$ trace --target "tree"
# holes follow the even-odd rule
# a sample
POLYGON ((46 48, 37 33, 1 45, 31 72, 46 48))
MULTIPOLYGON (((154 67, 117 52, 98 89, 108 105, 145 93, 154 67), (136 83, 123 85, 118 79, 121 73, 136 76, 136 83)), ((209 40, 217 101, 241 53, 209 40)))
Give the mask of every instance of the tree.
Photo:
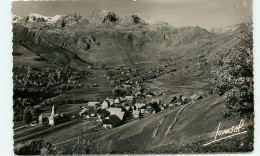
POLYGON ((63 153, 63 149, 52 146, 52 144, 42 139, 37 139, 39 140, 33 140, 28 142, 24 144, 20 144, 16 145, 14 149, 14 153, 18 155, 46 155, 61 154, 63 153))
POLYGON ((144 92, 144 88, 141 88, 140 91, 142 95, 144 92))
POLYGON ((120 97, 124 96, 127 92, 126 89, 117 87, 114 89, 112 90, 114 91, 112 91, 116 97, 120 97))
POLYGON ((23 118, 23 120, 25 124, 29 124, 32 120, 32 115, 30 110, 28 109, 30 108, 26 108, 24 111, 23 118))
POLYGON ((252 34, 252 25, 250 22, 243 31, 241 30, 242 33, 239 38, 241 42, 239 46, 232 48, 225 49, 217 53, 216 58, 217 58, 214 64, 213 70, 213 77, 210 81, 210 85, 209 89, 211 93, 214 93, 220 95, 225 103, 226 110, 225 112, 225 116, 229 116, 233 114, 242 113, 253 112, 253 54, 252 47, 253 43, 252 34))
POLYGON ((76 154, 76 155, 83 154, 89 154, 93 153, 95 154, 104 153, 103 151, 105 147, 105 146, 101 144, 101 140, 94 140, 90 138, 86 135, 81 135, 83 136, 78 137, 76 142, 72 147, 72 151, 73 155, 76 154))

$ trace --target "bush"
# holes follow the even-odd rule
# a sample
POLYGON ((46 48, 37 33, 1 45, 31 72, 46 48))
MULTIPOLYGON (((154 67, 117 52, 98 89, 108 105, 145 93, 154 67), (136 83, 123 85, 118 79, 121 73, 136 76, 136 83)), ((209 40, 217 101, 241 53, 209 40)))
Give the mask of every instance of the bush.
POLYGON ((102 145, 101 140, 92 140, 94 139, 87 136, 88 135, 85 135, 78 137, 76 142, 72 147, 72 151, 73 155, 86 154, 98 154, 103 153, 105 145, 102 145))
POLYGON ((61 148, 57 148, 50 143, 42 139, 37 139, 39 140, 32 140, 24 144, 17 144, 14 148, 14 153, 18 155, 59 155, 63 153, 65 151, 61 148))
POLYGON ((219 94, 223 99, 225 103, 226 110, 225 115, 228 116, 239 113, 242 114, 250 112, 253 112, 253 56, 252 47, 253 43, 252 34, 252 24, 247 25, 248 30, 242 32, 240 36, 241 43, 239 47, 231 48, 220 51, 217 53, 216 58, 213 69, 212 68, 213 73, 213 77, 210 81, 209 89, 211 93, 219 94))

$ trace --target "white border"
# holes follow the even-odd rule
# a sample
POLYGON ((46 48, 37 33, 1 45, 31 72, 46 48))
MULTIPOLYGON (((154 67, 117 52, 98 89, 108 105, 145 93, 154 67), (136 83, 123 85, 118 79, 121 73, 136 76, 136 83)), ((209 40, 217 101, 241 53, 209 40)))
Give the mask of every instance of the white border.
MULTIPOLYGON (((13 134, 12 125, 13 127, 12 118, 12 65, 12 30, 11 19, 12 21, 11 6, 12 0, 0 0, 0 155, 14 155, 13 150, 13 137, 12 139, 13 134)), ((260 113, 259 109, 260 109, 259 103, 260 99, 260 53, 259 55, 260 49, 260 0, 254 0, 253 5, 254 36, 254 80, 255 94, 254 92, 255 98, 255 144, 254 151, 250 153, 244 154, 238 154, 241 155, 260 155, 260 143, 259 145, 260 137, 259 139, 260 133, 260 113)), ((238 155, 236 154, 220 154, 223 155, 238 155)), ((207 155, 214 155, 212 154, 204 154, 207 155)), ((203 153, 198 155, 204 155, 203 153)))

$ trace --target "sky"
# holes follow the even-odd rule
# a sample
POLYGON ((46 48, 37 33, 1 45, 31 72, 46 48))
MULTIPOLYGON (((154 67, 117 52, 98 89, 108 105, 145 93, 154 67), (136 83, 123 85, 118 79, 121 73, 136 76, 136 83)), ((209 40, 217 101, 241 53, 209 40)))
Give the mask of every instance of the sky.
POLYGON ((166 22, 173 26, 181 27, 182 26, 199 26, 205 28, 217 28, 229 26, 246 21, 252 16, 252 0, 72 0, 62 1, 58 0, 56 1, 51 0, 47 1, 14 1, 12 4, 12 13, 19 16, 26 16, 32 13, 40 14, 45 16, 64 15, 73 12, 77 12, 84 16, 88 16, 94 11, 101 9, 112 11, 119 15, 129 15, 136 14, 146 21, 150 23, 161 21, 162 22, 166 22))

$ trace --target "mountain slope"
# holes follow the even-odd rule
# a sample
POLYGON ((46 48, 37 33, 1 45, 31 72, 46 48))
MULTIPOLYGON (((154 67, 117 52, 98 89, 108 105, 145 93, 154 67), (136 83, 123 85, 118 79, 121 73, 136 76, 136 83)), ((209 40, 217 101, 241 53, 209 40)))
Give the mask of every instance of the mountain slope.
POLYGON ((14 35, 13 42, 17 42, 24 46, 38 55, 43 57, 59 66, 65 67, 66 66, 76 67, 90 65, 87 62, 79 58, 78 56, 71 52, 60 47, 58 47, 47 41, 43 38, 41 37, 42 31, 32 31, 25 27, 20 25, 14 25, 13 31, 14 35))
MULTIPOLYGON (((14 19, 17 25, 22 25, 28 29, 28 32, 33 32, 51 46, 53 45, 74 53, 82 59, 88 62, 117 65, 124 65, 138 67, 140 62, 151 62, 150 64, 158 63, 158 60, 164 57, 166 58, 170 57, 173 59, 183 56, 190 58, 199 55, 207 55, 211 50, 216 48, 231 40, 235 35, 214 33, 199 27, 190 27, 174 28, 165 23, 148 24, 136 15, 129 15, 121 17, 110 11, 98 10, 88 17, 83 17, 77 13, 73 13, 59 17, 50 24, 47 19, 22 22, 23 20, 17 23, 17 18, 14 19)), ((15 26, 13 31, 17 32, 16 28, 15 26)), ((49 19, 54 19, 54 17, 49 19)))
MULTIPOLYGON (((223 104, 213 96, 208 96, 203 99, 194 103, 188 104, 175 109, 171 108, 149 116, 145 118, 131 122, 119 127, 94 133, 88 134, 87 139, 95 136, 95 139, 99 140, 104 148, 100 153, 119 153, 123 154, 148 153, 170 153, 203 152, 203 153, 211 151, 223 152, 227 151, 237 152, 242 149, 236 147, 241 143, 245 144, 244 150, 252 150, 253 146, 249 139, 244 139, 252 135, 253 131, 252 127, 253 123, 250 122, 246 123, 244 130, 248 130, 247 134, 235 138, 236 145, 232 139, 224 140, 222 144, 216 143, 203 148, 203 145, 213 140, 215 135, 218 124, 221 122, 221 129, 229 128, 233 125, 238 125, 242 117, 228 118, 223 118, 222 115, 215 112, 220 112, 223 108, 223 104)), ((61 143, 58 145, 62 145, 62 141, 61 143)))

